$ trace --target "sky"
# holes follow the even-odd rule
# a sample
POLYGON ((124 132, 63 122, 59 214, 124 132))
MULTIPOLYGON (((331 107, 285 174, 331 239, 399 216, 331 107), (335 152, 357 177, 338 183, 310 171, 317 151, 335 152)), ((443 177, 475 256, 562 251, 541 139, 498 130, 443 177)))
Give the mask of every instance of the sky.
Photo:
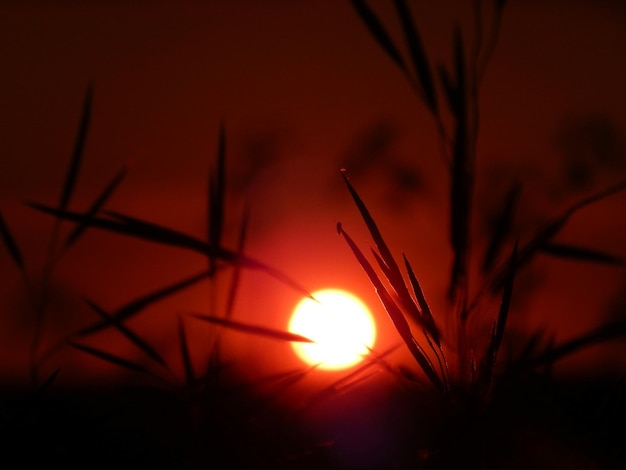
MULTIPOLYGON (((206 182, 216 154, 220 122, 224 125, 227 143, 228 203, 225 237, 233 248, 244 205, 251 207, 247 253, 285 271, 311 290, 333 286, 350 288, 370 304, 380 324, 381 348, 398 341, 361 269, 335 230, 337 221, 365 247, 371 244, 338 171, 345 167, 397 255, 407 252, 436 311, 446 311, 445 294, 451 259, 447 235, 447 173, 433 121, 400 72, 378 46, 347 1, 252 1, 168 2, 122 1, 0 2, 0 208, 21 247, 31 279, 39 278, 52 220, 22 205, 26 200, 56 205, 72 150, 86 88, 93 84, 93 109, 84 162, 71 207, 84 210, 120 168, 128 164, 130 172, 107 208, 200 236, 206 232, 206 182)), ((499 38, 480 90, 480 128, 474 222, 475 260, 484 247, 486 222, 515 177, 524 183, 516 227, 523 237, 579 199, 626 176, 625 7, 620 1, 511 0, 507 3, 499 38)), ((89 233, 67 256, 55 271, 54 312, 46 322, 46 337, 50 342, 84 324, 90 313, 81 298, 88 297, 111 310, 142 293, 187 276, 205 266, 199 257, 101 233, 89 233)), ((546 327, 564 340, 624 313, 624 268, 543 258, 519 277, 513 330, 546 327)), ((6 351, 18 351, 0 360, 0 374, 14 381, 23 377, 33 320, 22 281, 6 250, 0 250, 3 319, 0 337, 6 351)), ((575 215, 560 240, 626 256, 625 194, 618 194, 575 215)), ((300 295, 262 273, 244 272, 235 314, 242 320, 283 329, 300 295)), ((450 64, 453 24, 461 23, 464 37, 471 38, 470 10, 463 1, 410 3, 428 55, 434 63, 450 64)), ((133 323, 166 351, 177 351, 171 341, 177 313, 208 308, 206 286, 166 302, 133 323)), ((281 361, 290 353, 285 345, 265 348, 267 340, 233 337, 235 356, 255 370, 270 371, 298 363, 281 361)), ((400 43, 399 25, 387 2, 371 2, 400 43)), ((73 352, 57 359, 79 372, 93 360, 73 352)), ((612 367, 625 366, 617 355, 604 352, 590 356, 612 367)), ((203 327, 189 323, 190 334, 201 348, 203 327)), ((135 354, 130 347, 116 344, 120 354, 135 354)), ((103 336, 99 344, 109 347, 114 340, 103 336)))

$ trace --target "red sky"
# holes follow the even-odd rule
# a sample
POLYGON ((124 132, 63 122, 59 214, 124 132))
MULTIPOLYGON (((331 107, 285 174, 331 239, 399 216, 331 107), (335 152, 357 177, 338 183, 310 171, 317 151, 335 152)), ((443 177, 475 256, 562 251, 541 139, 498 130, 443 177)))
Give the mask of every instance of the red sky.
MULTIPOLYGON (((386 320, 356 262, 334 230, 337 220, 362 243, 370 243, 338 173, 345 165, 396 252, 407 251, 435 307, 442 307, 450 259, 446 233, 447 180, 431 119, 400 73, 372 39, 347 1, 295 2, 273 0, 220 2, 3 2, 0 6, 0 207, 23 250, 29 269, 36 278, 49 235, 50 220, 20 205, 25 200, 56 204, 72 148, 87 83, 93 82, 95 91, 91 128, 73 208, 84 209, 119 168, 130 161, 133 169, 109 207, 201 236, 205 229, 204 208, 208 168, 215 154, 219 124, 223 119, 227 135, 231 214, 228 227, 234 233, 245 193, 252 204, 249 253, 288 272, 312 290, 338 283, 354 289, 377 309, 382 324, 386 320), (381 149, 367 166, 354 159, 364 147, 363 139, 378 135, 381 149)), ((515 174, 524 180, 520 229, 527 229, 585 194, 625 177, 626 69, 626 8, 620 1, 510 1, 506 9, 499 41, 481 91, 481 125, 477 205, 489 209, 515 174), (577 189, 565 171, 577 162, 585 176, 577 189)), ((58 268, 61 314, 49 327, 52 336, 68 330, 86 314, 79 297, 87 296, 112 309, 137 295, 203 268, 203 261, 184 253, 157 249, 116 237, 89 234, 58 268)), ((624 270, 556 260, 539 264, 520 285, 535 283, 534 298, 518 300, 525 307, 520 326, 544 324, 556 329, 558 338, 566 338, 610 317, 610 310, 625 282, 624 270)), ((563 240, 626 255, 623 193, 582 212, 563 233, 563 240)), ((246 273, 237 314, 243 319, 281 328, 299 296, 261 274, 246 273)), ((462 2, 447 2, 437 10, 415 1, 412 7, 429 54, 436 62, 447 62, 453 22, 462 21, 467 36, 472 26, 462 2)), ((31 324, 19 312, 25 302, 18 275, 5 250, 0 250, 3 301, 2 342, 9 350, 22 351, 31 324)), ((204 308, 205 291, 162 305, 162 309, 136 325, 157 324, 154 339, 165 346, 174 310, 204 308)), ((18 378, 26 360, 0 360, 0 372, 18 378)), ((397 24, 384 2, 376 2, 377 10, 397 34, 397 24)), ((255 343, 240 349, 247 360, 255 360, 255 343)))

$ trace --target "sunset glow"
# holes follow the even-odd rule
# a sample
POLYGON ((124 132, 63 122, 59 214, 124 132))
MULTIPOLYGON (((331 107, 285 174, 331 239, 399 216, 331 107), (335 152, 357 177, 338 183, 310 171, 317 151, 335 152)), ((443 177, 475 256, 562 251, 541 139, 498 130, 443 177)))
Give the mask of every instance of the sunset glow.
POLYGON ((368 307, 359 299, 348 292, 337 289, 328 289, 315 292, 312 294, 319 302, 306 298, 299 302, 295 308, 289 324, 289 331, 305 336, 315 341, 315 343, 293 343, 294 352, 305 362, 312 365, 318 364, 321 369, 342 369, 355 365, 368 353, 368 349, 373 347, 376 335, 376 326, 368 307))

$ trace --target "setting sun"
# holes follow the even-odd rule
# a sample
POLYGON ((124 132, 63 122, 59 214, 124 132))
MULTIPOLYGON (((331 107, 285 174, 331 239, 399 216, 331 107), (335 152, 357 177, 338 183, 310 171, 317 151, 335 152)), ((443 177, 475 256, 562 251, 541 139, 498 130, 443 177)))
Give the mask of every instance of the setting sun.
POLYGON ((299 302, 295 308, 288 327, 290 332, 302 335, 312 339, 315 343, 293 343, 293 347, 297 355, 305 362, 313 365, 318 364, 321 369, 340 369, 349 367, 359 362, 374 344, 376 333, 375 323, 369 309, 360 299, 348 292, 337 289, 328 289, 314 292, 313 295, 319 302, 306 298, 299 302))

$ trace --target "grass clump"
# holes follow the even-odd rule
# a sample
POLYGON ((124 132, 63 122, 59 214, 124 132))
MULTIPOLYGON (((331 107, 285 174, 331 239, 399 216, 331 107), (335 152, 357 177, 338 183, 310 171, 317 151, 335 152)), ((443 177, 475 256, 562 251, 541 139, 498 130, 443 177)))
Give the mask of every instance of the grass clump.
MULTIPOLYGON (((434 66, 427 55, 407 0, 392 1, 400 26, 405 54, 375 10, 365 0, 351 0, 352 6, 373 39, 406 79, 433 119, 441 142, 443 160, 448 170, 448 240, 452 255, 445 312, 432 312, 414 269, 404 253, 397 261, 369 210, 349 179, 348 170, 342 170, 343 179, 374 243, 369 259, 339 222, 337 228, 369 279, 399 336, 422 374, 391 369, 401 380, 413 382, 422 397, 415 400, 427 408, 429 401, 435 410, 424 423, 433 432, 416 440, 405 465, 423 468, 504 468, 515 460, 502 449, 511 449, 515 441, 506 438, 514 427, 524 421, 521 415, 504 406, 517 406, 538 420, 539 410, 517 402, 515 387, 525 390, 530 400, 555 394, 549 372, 557 361, 588 346, 621 337, 626 333, 626 322, 617 321, 560 344, 554 344, 542 331, 528 334, 520 354, 501 359, 501 353, 512 303, 516 275, 540 254, 613 266, 624 266, 624 259, 598 249, 560 243, 557 238, 566 223, 581 210, 626 188, 624 180, 575 203, 523 241, 513 229, 522 183, 515 181, 504 197, 480 263, 481 282, 471 282, 473 261, 472 223, 479 126, 479 91, 490 58, 494 50, 506 5, 506 1, 494 1, 486 25, 482 2, 474 2, 473 37, 465 38, 459 25, 454 29, 451 67, 434 66), (499 296, 499 306, 490 321, 488 337, 480 333, 488 306, 494 296, 499 296), (537 388, 537 376, 549 386, 537 388), (424 394, 424 384, 431 386, 424 394)), ((530 454, 546 443, 534 442, 527 450, 530 454)), ((568 448, 569 455, 560 454, 561 464, 576 453, 568 448)), ((539 457, 531 465, 546 464, 539 457)))

